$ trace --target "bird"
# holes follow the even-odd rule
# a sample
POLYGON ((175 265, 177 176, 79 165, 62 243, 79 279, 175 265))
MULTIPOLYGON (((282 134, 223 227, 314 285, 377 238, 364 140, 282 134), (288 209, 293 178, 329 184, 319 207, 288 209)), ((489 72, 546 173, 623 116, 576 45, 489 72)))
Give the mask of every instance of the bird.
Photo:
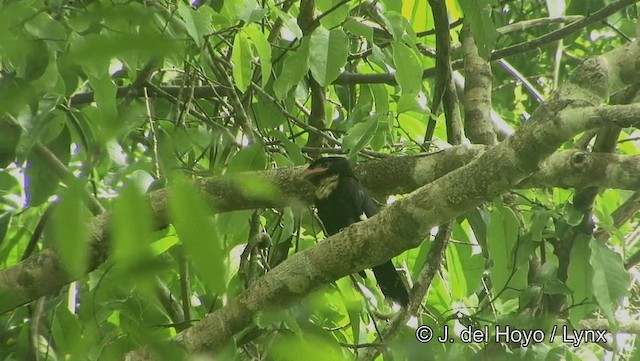
MULTIPOLYGON (((378 207, 356 176, 347 157, 327 156, 312 161, 303 173, 304 178, 313 185, 314 189, 315 206, 319 217, 328 235, 333 235, 352 224, 366 219, 378 213, 378 207)), ((396 302, 402 307, 406 307, 409 301, 408 291, 393 263, 390 260, 372 268, 379 287, 386 298, 396 302)))

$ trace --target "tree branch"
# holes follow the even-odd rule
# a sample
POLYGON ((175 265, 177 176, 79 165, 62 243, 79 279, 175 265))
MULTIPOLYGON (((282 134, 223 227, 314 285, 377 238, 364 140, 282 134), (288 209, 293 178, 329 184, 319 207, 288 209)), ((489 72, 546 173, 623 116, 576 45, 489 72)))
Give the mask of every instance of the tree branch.
MULTIPOLYGON (((249 325, 258 311, 266 309, 283 308, 306 295, 324 284, 358 271, 381 263, 406 250, 417 246, 430 229, 511 189, 538 169, 539 165, 554 152, 561 144, 585 129, 579 126, 596 126, 601 121, 592 119, 603 112, 584 112, 591 115, 587 120, 578 121, 572 116, 566 116, 562 110, 580 106, 595 106, 605 101, 609 93, 620 90, 628 79, 638 79, 640 67, 640 49, 634 44, 610 52, 593 61, 583 63, 574 74, 573 82, 568 82, 532 115, 531 119, 508 139, 488 150, 472 162, 422 187, 390 205, 375 216, 351 226, 314 247, 295 254, 262 277, 225 307, 210 314, 191 328, 179 334, 175 339, 189 352, 201 352, 210 353, 226 344, 233 335, 249 325), (622 77, 620 72, 603 65, 616 60, 623 56, 630 67, 626 77, 622 77), (584 76, 588 73, 591 79, 599 79, 603 82, 585 81, 584 76), (582 92, 576 92, 579 83, 583 87, 582 92), (576 93, 582 94, 580 101, 576 101, 576 93)), ((150 354, 147 348, 129 353, 129 360, 147 359, 150 354)))

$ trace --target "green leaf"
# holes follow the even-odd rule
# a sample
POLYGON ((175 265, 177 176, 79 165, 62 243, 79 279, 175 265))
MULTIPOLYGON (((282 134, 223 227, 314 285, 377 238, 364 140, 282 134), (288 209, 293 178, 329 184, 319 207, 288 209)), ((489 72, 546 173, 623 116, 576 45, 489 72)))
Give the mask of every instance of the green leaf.
POLYGON ((67 307, 61 306, 63 307, 56 307, 55 311, 52 316, 52 330, 53 340, 57 346, 59 351, 61 354, 72 355, 80 351, 79 348, 83 342, 82 338, 83 334, 81 325, 76 315, 72 314, 67 307))
POLYGON ((136 269, 147 262, 153 256, 150 248, 152 223, 150 207, 138 188, 128 184, 124 188, 113 204, 111 221, 113 256, 119 266, 125 269, 136 269))
POLYGON ((227 168, 227 174, 232 174, 254 170, 262 170, 266 167, 267 157, 262 145, 258 144, 253 144, 243 148, 234 155, 227 168))
POLYGON ((28 51, 26 55, 24 73, 19 75, 25 79, 31 81, 40 78, 45 72, 51 59, 46 43, 42 40, 31 40, 28 44, 28 51))
POLYGON ((188 33, 199 47, 203 46, 204 36, 211 32, 212 32, 210 16, 204 12, 192 9, 185 1, 178 1, 178 12, 184 21, 188 33))
POLYGON ((181 242, 184 244, 187 255, 192 262, 195 270, 200 279, 216 293, 221 293, 225 291, 226 267, 227 259, 222 242, 217 230, 212 221, 208 207, 204 202, 201 194, 188 181, 180 180, 173 185, 169 198, 169 211, 171 218, 181 242))
MULTIPOLYGON (((38 155, 32 152, 28 158, 28 165, 25 174, 25 191, 28 204, 33 207, 44 203, 51 196, 58 186, 59 179, 52 174, 48 161, 43 159, 38 155)), ((62 164, 67 165, 70 159, 70 147, 71 141, 68 129, 65 127, 58 137, 49 143, 45 145, 57 158, 62 164)))
POLYGON ((464 12, 465 18, 468 22, 474 37, 480 56, 485 59, 488 59, 490 52, 494 49, 498 36, 495 25, 493 24, 491 15, 492 9, 490 0, 460 0, 459 3, 464 12))
POLYGON ((299 165, 304 164, 307 162, 302 154, 302 150, 300 146, 294 142, 288 139, 286 135, 279 131, 275 131, 270 134, 270 136, 274 136, 277 140, 279 140, 286 150, 287 154, 290 159, 295 165, 299 165))
POLYGON ((467 283, 460 258, 456 248, 449 246, 446 250, 446 268, 448 272, 449 283, 451 288, 451 295, 453 299, 462 300, 467 294, 467 283))
POLYGON ((256 96, 252 105, 253 111, 253 116, 260 129, 276 129, 286 121, 286 119, 282 113, 274 103, 263 98, 264 97, 256 96))
POLYGON ((571 202, 565 202, 563 209, 563 216, 565 219, 567 224, 572 225, 570 226, 575 226, 579 225, 582 221, 584 217, 584 213, 577 209, 571 202))
POLYGON ((611 325, 616 324, 614 305, 617 305, 621 298, 628 294, 628 289, 630 281, 628 273, 624 267, 623 261, 619 254, 608 248, 604 242, 599 241, 592 237, 589 244, 591 254, 589 261, 593 269, 593 276, 592 283, 594 296, 611 325))
POLYGON ((89 234, 88 229, 88 224, 90 217, 83 204, 83 191, 84 183, 81 179, 74 182, 62 193, 60 201, 53 213, 51 225, 53 241, 58 255, 65 268, 72 277, 80 277, 86 273, 88 262, 89 234))
POLYGON ((281 100, 285 99, 292 88, 298 84, 302 80, 309 70, 309 43, 306 37, 296 51, 289 51, 284 61, 280 75, 275 80, 273 87, 276 97, 281 100))
POLYGON ((343 28, 347 31, 354 35, 364 37, 368 42, 373 42, 373 38, 374 32, 373 28, 358 20, 359 19, 349 18, 344 24, 343 28))
POLYGON ((35 103, 37 108, 37 91, 31 83, 21 78, 17 78, 12 74, 0 76, 0 109, 7 113, 14 114, 27 111, 29 106, 30 107, 34 108, 33 104, 35 103))
POLYGON ((519 246, 518 242, 519 230, 519 223, 517 217, 510 208, 498 205, 492 212, 487 231, 488 242, 487 247, 492 264, 490 267, 490 276, 493 288, 495 292, 505 291, 501 294, 501 298, 505 300, 518 297, 518 292, 513 289, 524 289, 527 285, 527 278, 528 266, 525 261, 521 264, 517 263, 519 246))
POLYGON ((21 132, 22 134, 22 129, 20 125, 10 119, 10 118, 6 116, 4 117, 0 117, 0 134, 2 134, 2 140, 0 143, 0 168, 6 167, 16 159, 16 149, 19 143, 21 132))
POLYGON ((379 120, 381 116, 380 113, 366 117, 364 121, 356 124, 349 129, 343 140, 343 146, 345 149, 349 149, 348 157, 351 157, 367 145, 374 135, 377 129, 379 120))
POLYGON ((415 96, 420 92, 422 85, 422 67, 419 59, 416 55, 414 51, 402 43, 398 42, 392 43, 394 64, 396 70, 395 77, 402 90, 403 94, 406 94, 415 96))
POLYGON ((252 24, 243 29, 243 30, 253 42, 259 57, 262 69, 261 76, 262 81, 260 86, 265 87, 271 76, 272 68, 272 55, 271 46, 263 32, 259 28, 256 24, 252 24))
POLYGON ((67 32, 64 26, 59 22, 53 19, 50 15, 45 12, 41 12, 33 18, 28 21, 24 24, 26 30, 35 37, 41 39, 46 39, 48 44, 54 49, 60 51, 64 50, 64 45, 67 38, 67 32))
POLYGON ((530 232, 532 240, 537 241, 541 241, 543 231, 549 226, 551 217, 552 216, 551 212, 546 210, 534 209, 531 220, 530 228, 530 232))
POLYGON ((299 333, 298 335, 290 336, 291 335, 277 337, 273 343, 270 350, 276 360, 288 361, 299 360, 301 355, 305 355, 304 359, 310 361, 318 361, 333 360, 337 361, 350 359, 341 352, 339 344, 333 339, 311 334, 305 334, 303 338, 299 333))
POLYGON ((344 32, 340 29, 335 29, 330 31, 322 27, 318 27, 310 36, 310 62, 309 66, 315 80, 322 86, 326 86, 332 83, 338 76, 342 67, 346 64, 348 53, 348 38, 344 32))
POLYGON ((348 14, 350 5, 349 2, 343 2, 339 7, 335 7, 341 1, 335 0, 316 0, 316 6, 319 11, 324 15, 320 20, 321 25, 327 29, 331 29, 342 25, 345 20, 348 14))
POLYGON ((573 302, 574 302, 569 309, 569 315, 572 322, 576 324, 595 309, 592 297, 593 295, 593 269, 590 263, 590 237, 584 235, 580 235, 574 239, 573 245, 571 250, 570 259, 567 275, 567 286, 571 289, 573 302))
POLYGON ((103 131, 99 133, 102 138, 101 140, 104 141, 111 138, 122 128, 127 125, 119 121, 118 112, 116 99, 117 93, 117 88, 113 82, 110 75, 106 71, 99 76, 88 76, 89 82, 95 91, 94 96, 96 103, 98 104, 100 117, 102 121, 103 131))
POLYGON ((375 113, 385 113, 389 112, 389 94, 385 85, 383 84, 371 84, 370 87, 375 103, 375 113))
POLYGON ((0 244, 2 244, 7 232, 9 224, 13 215, 12 213, 7 212, 5 213, 0 214, 0 244))
POLYGON ((553 279, 544 283, 544 293, 549 295, 558 294, 570 295, 571 293, 571 289, 563 282, 557 279, 553 279))
POLYGON ((232 70, 235 83, 239 90, 244 93, 251 83, 253 73, 252 66, 252 60, 253 56, 248 37, 242 32, 238 32, 235 37, 233 45, 232 60, 234 66, 232 70))
POLYGON ((386 31, 387 29, 392 35, 394 40, 399 43, 402 41, 406 41, 411 47, 415 46, 416 42, 416 36, 411 25, 404 16, 401 15, 399 11, 389 11, 383 15, 383 18, 386 31))
POLYGON ((231 21, 240 20, 246 23, 258 22, 263 18, 266 13, 266 9, 264 9, 260 6, 256 0, 244 0, 240 1, 226 1, 225 9, 227 10, 227 18, 231 18, 231 21))

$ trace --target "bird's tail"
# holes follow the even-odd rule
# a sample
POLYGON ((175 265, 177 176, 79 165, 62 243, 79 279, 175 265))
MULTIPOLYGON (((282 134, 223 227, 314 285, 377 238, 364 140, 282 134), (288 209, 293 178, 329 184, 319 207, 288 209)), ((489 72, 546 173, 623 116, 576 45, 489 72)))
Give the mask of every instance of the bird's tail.
POLYGON ((406 307, 409 301, 409 296, 406 288, 400 276, 391 260, 373 268, 374 275, 382 292, 387 298, 399 303, 402 307, 406 307))

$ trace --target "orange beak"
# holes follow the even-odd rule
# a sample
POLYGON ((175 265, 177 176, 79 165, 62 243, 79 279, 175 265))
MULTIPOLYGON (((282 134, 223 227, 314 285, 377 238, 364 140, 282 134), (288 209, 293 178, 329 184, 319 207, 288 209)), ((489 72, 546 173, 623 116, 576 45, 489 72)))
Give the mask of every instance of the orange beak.
POLYGON ((312 177, 317 174, 323 173, 323 172, 327 171, 327 168, 314 168, 310 169, 308 168, 302 172, 303 176, 306 179, 308 179, 312 177))

